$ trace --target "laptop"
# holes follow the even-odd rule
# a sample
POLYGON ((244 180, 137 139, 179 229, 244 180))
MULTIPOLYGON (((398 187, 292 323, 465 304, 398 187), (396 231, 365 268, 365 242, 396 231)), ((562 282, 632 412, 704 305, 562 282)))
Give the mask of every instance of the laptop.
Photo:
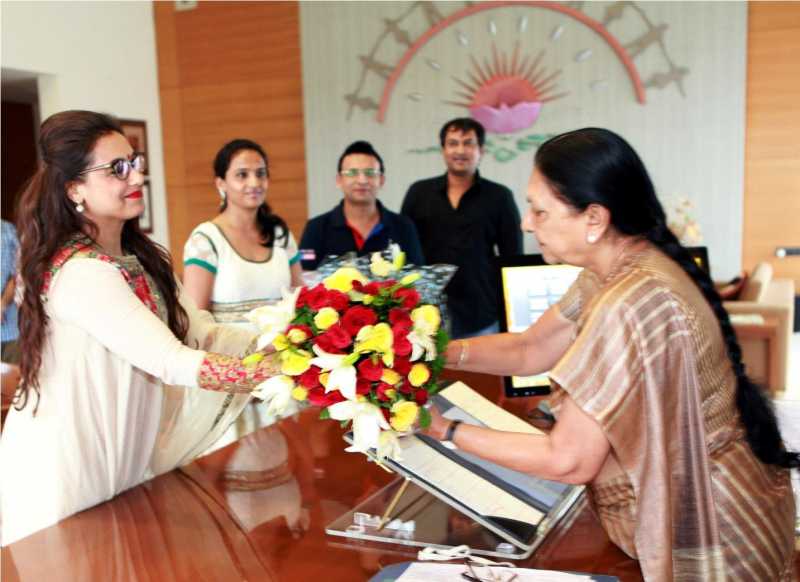
MULTIPOLYGON (((558 302, 580 273, 581 268, 569 265, 548 265, 540 254, 497 257, 496 261, 498 273, 496 279, 498 289, 500 313, 500 332, 522 332, 533 324, 549 307, 558 302)), ((504 378, 504 389, 506 397, 518 397, 548 394, 550 390, 550 383, 546 373, 532 376, 508 376, 504 378)))

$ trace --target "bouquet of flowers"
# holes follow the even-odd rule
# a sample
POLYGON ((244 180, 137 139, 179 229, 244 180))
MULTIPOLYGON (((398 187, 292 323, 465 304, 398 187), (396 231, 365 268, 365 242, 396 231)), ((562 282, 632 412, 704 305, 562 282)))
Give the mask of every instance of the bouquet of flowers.
POLYGON ((442 329, 439 308, 422 302, 415 285, 421 275, 411 272, 398 280, 391 277, 403 268, 404 255, 395 248, 393 261, 378 253, 373 254, 370 263, 371 280, 355 267, 344 265, 313 287, 301 287, 277 304, 256 309, 247 316, 262 332, 257 347, 274 346, 281 373, 262 384, 256 395, 265 399, 273 412, 284 413, 291 406, 304 401, 321 408, 320 418, 340 420, 344 427, 352 423, 353 443, 347 450, 362 452, 375 448, 379 458, 399 455, 398 436, 409 433, 417 423, 424 428, 430 423, 430 416, 424 405, 439 388, 437 380, 444 364, 443 353, 448 341, 447 333, 442 329))

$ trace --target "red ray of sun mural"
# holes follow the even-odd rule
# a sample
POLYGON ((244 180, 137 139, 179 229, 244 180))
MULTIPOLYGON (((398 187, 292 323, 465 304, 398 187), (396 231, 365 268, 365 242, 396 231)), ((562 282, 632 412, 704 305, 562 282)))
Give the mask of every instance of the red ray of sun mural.
POLYGON ((483 66, 471 55, 472 69, 466 72, 469 82, 453 77, 464 90, 455 93, 466 101, 446 101, 448 103, 467 108, 473 118, 480 122, 488 132, 503 134, 515 132, 533 125, 540 115, 544 103, 564 97, 568 92, 556 93, 556 78, 561 74, 561 69, 548 74, 546 68, 540 64, 545 51, 540 52, 534 59, 530 54, 520 60, 520 43, 516 43, 512 56, 498 52, 496 46, 492 45, 492 62, 485 58, 483 66))

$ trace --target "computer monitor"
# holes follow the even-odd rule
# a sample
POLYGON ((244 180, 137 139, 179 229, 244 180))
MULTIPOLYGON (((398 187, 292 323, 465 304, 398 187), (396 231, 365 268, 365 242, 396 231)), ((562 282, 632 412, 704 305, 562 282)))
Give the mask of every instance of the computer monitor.
MULTIPOLYGON (((577 277, 582 268, 569 265, 548 265, 540 254, 501 257, 497 258, 498 274, 497 278, 500 312, 500 329, 504 332, 521 332, 528 328, 552 305, 557 303, 577 277)), ((545 373, 527 377, 509 376, 504 379, 505 394, 509 397, 526 396, 546 394, 550 391, 549 379, 545 373)))

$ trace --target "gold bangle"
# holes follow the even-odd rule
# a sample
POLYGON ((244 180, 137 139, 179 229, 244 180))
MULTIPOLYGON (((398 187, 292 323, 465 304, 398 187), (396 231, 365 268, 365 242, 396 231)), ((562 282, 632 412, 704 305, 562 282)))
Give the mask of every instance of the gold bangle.
POLYGON ((461 347, 458 360, 457 359, 456 368, 460 368, 467 362, 469 355, 469 340, 459 340, 461 347))

